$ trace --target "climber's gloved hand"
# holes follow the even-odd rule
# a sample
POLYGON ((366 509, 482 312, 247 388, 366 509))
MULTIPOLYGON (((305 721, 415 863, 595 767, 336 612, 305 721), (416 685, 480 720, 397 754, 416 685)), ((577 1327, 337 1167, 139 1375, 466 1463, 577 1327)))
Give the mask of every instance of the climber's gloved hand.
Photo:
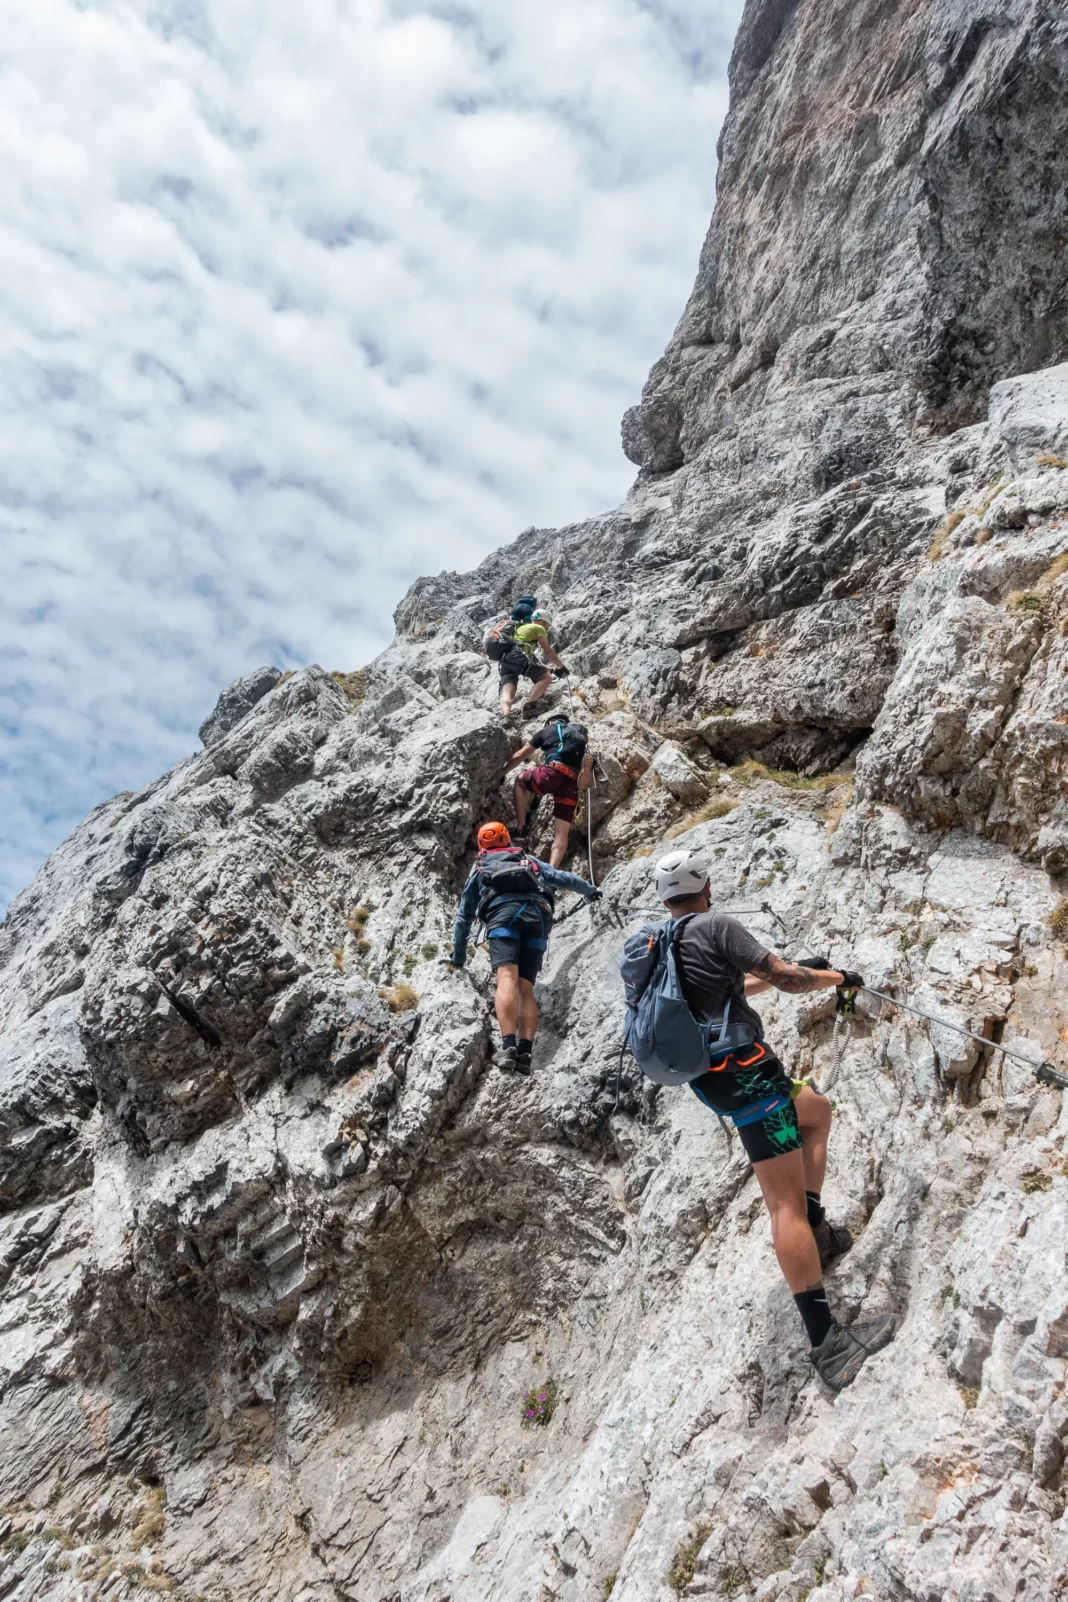
POLYGON ((586 895, 587 901, 591 903, 599 901, 603 898, 603 893, 601 889, 594 887, 586 895))
POLYGON ((801 959, 797 959, 796 965, 802 967, 814 970, 827 971, 831 969, 831 964, 828 958, 820 956, 814 956, 801 959))
POLYGON ((838 988, 849 990, 856 990, 864 988, 865 984, 863 976, 854 970, 839 970, 842 974, 842 985, 838 988))
POLYGON ((569 671, 565 666, 560 666, 554 670, 554 676, 558 680, 569 676, 569 671))

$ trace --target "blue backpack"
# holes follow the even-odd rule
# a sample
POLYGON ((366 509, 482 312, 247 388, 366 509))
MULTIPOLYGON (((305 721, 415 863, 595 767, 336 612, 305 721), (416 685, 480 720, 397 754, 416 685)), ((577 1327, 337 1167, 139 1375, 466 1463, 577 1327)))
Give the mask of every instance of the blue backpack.
POLYGON ((750 1023, 730 1020, 730 999, 726 1003, 721 1019, 703 1023, 697 1021, 684 995, 679 976, 676 949, 680 935, 692 915, 645 927, 627 939, 620 967, 628 1011, 623 1048, 629 1047, 644 1075, 657 1084, 672 1086, 688 1083, 708 1070, 711 1058, 752 1043, 756 1037, 750 1023))

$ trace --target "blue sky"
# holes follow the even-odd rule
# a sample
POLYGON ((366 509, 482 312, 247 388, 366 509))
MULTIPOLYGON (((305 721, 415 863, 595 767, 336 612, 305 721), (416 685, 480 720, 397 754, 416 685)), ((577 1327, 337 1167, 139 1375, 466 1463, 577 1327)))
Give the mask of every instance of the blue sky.
POLYGON ((259 662, 354 669, 389 642, 393 605, 418 573, 468 566, 527 526, 571 521, 618 502, 634 474, 619 448, 618 424, 682 310, 714 199, 715 142, 726 101, 725 70, 740 0, 539 0, 456 0, 38 0, 8 13, 0 72, 0 341, 0 394, 7 446, 0 472, 0 906, 94 804, 121 789, 135 789, 188 752, 221 687, 259 662))

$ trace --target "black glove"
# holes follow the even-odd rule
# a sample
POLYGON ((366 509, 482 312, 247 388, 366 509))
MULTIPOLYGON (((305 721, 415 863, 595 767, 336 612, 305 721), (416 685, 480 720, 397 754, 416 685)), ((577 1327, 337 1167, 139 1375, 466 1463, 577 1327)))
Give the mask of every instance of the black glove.
POLYGON ((831 962, 825 957, 817 956, 797 960, 795 965, 814 970, 826 971, 831 969, 831 962))
POLYGON ((566 667, 562 666, 554 669, 554 676, 558 679, 560 679, 568 676, 569 671, 566 667))
POLYGON ((599 888, 594 887, 591 891, 587 893, 587 901, 592 903, 602 899, 603 893, 599 888))
POLYGON ((840 970, 843 976, 842 983, 839 988, 853 990, 864 988, 865 984, 863 976, 855 971, 847 970, 840 970))

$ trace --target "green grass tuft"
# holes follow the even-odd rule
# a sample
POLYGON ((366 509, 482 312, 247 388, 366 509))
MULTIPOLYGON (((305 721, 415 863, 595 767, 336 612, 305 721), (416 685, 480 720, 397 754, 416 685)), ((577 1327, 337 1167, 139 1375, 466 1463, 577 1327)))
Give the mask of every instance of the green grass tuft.
POLYGON ((688 1587, 694 1578, 698 1556, 711 1532, 711 1525, 702 1522, 697 1527, 692 1537, 679 1546, 667 1578, 669 1586, 678 1594, 682 1594, 688 1587))
POLYGON ((369 667, 352 672, 333 671, 330 675, 343 691, 352 706, 358 706, 366 699, 368 691, 369 667))
MULTIPOLYGON (((738 800, 720 796, 715 798, 704 804, 701 808, 685 817, 669 831, 667 837, 673 839, 702 823, 716 820, 727 815, 739 805, 738 800)), ((634 855, 651 854, 635 852, 634 855)))

